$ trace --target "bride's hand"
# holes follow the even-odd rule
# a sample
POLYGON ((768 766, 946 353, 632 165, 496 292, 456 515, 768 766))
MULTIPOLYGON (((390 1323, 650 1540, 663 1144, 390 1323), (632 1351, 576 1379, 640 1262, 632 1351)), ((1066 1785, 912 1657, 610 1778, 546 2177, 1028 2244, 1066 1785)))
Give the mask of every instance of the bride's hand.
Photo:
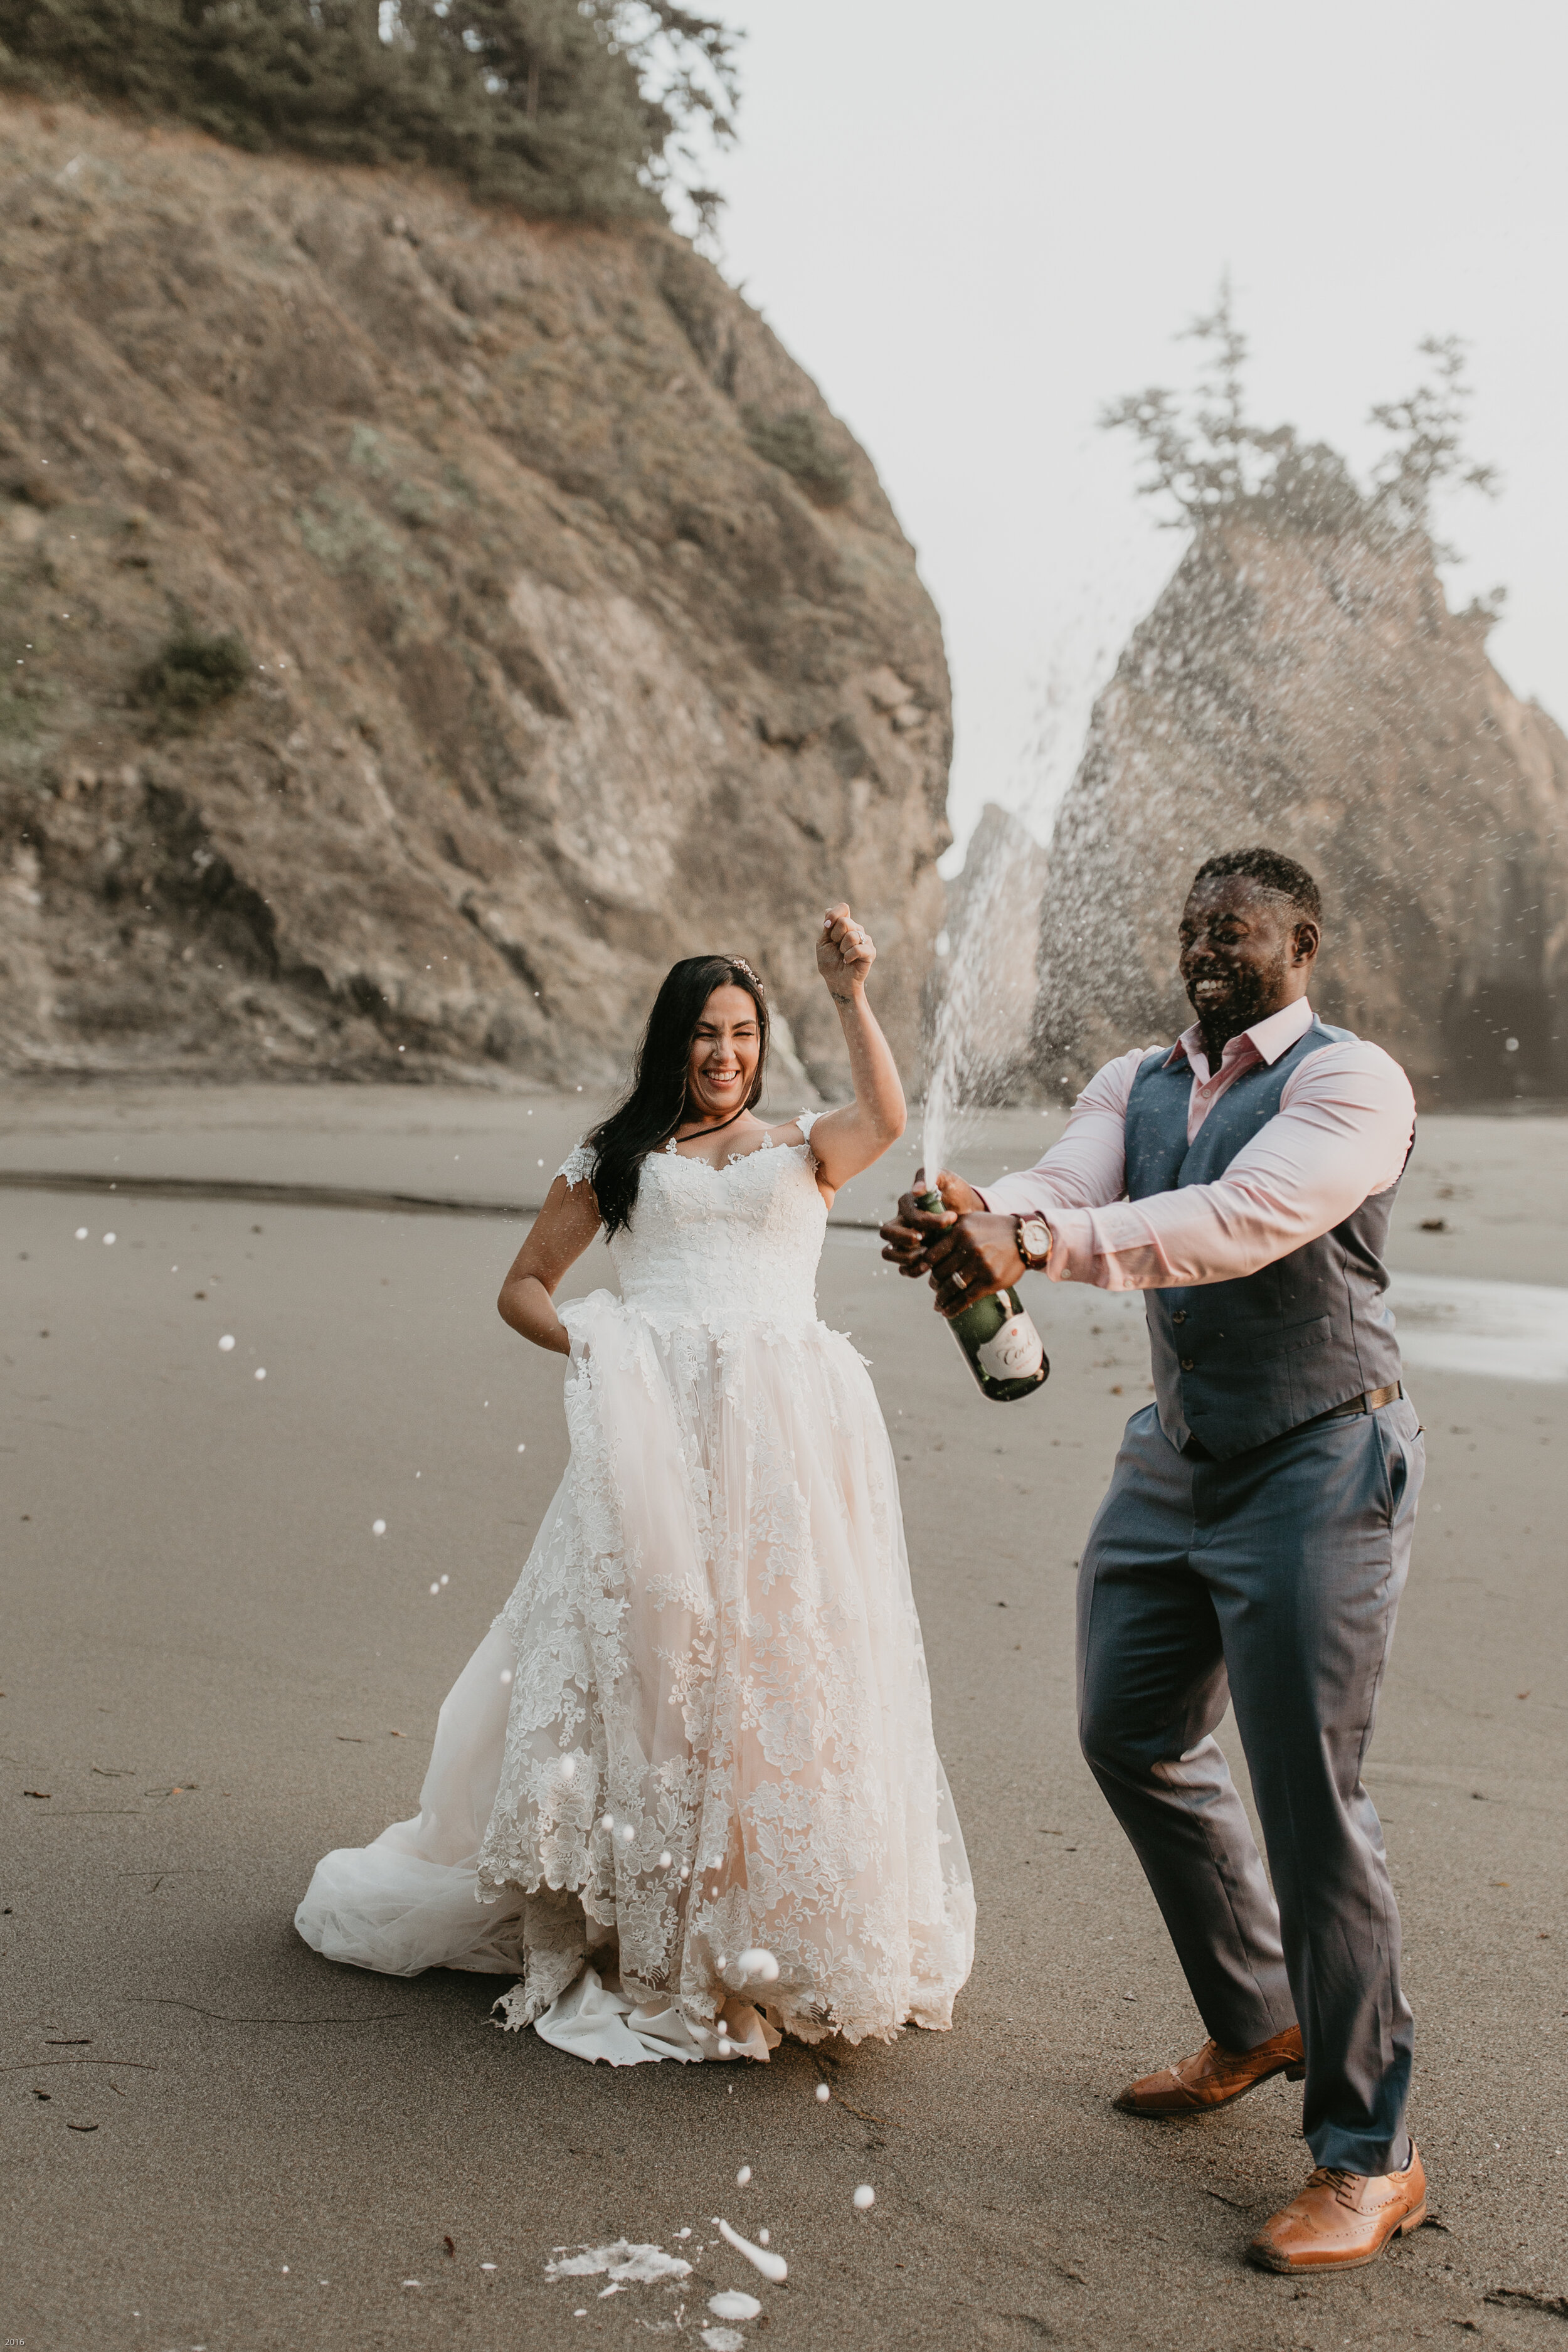
POLYGON ((903 1132, 907 1109, 897 1066, 866 992, 865 982, 876 954, 873 942, 842 901, 826 910, 816 942, 817 966, 831 998, 843 1037, 854 1094, 854 1101, 818 1117, 812 1129, 810 1149, 816 1162, 818 1184, 827 1198, 880 1157, 903 1132))
POLYGON ((817 969, 832 992, 839 994, 846 981, 853 988, 863 988, 876 954, 874 944, 863 928, 854 920, 847 904, 841 903, 826 910, 816 945, 817 969))
POLYGON ((906 1276, 912 1277, 930 1272, 928 1252, 955 1223, 958 1215, 984 1209, 982 1196, 962 1178, 948 1171, 940 1171, 934 1186, 928 1186, 924 1169, 917 1169, 912 1191, 900 1196, 895 1219, 880 1228, 880 1237, 888 1245, 880 1255, 906 1276), (921 1205, 928 1192, 938 1190, 944 1203, 942 1212, 930 1212, 921 1205))

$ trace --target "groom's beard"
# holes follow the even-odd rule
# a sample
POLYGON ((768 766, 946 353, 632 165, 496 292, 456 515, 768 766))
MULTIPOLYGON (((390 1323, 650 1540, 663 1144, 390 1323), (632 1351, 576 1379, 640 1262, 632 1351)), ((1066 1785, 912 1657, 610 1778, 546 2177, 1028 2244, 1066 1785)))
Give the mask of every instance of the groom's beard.
POLYGON ((1279 1007, 1289 964, 1289 947, 1284 945, 1276 958, 1268 965, 1235 967, 1217 976, 1211 971, 1196 977, 1223 977, 1227 983, 1225 995, 1199 1003, 1194 994, 1194 983, 1188 983, 1187 994, 1196 1015, 1211 1070, 1217 1067, 1226 1043, 1279 1007))

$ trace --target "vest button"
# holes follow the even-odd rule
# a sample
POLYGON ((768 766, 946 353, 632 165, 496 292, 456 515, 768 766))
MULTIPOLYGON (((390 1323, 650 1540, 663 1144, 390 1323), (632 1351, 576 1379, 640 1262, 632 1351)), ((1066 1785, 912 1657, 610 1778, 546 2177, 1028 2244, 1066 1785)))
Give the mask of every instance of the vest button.
POLYGON ((1194 1360, 1189 1356, 1184 1356, 1180 1360, 1183 1370, 1194 1369, 1194 1360))
POLYGON ((1174 1324, 1180 1325, 1184 1323, 1187 1318, 1187 1310, 1175 1310, 1173 1314, 1172 1319, 1174 1324))

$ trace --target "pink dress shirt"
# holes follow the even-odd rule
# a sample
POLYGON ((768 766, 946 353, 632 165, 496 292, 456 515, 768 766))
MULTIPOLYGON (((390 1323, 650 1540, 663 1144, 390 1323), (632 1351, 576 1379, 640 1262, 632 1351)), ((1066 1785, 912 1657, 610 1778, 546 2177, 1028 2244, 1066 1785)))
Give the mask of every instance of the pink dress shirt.
MULTIPOLYGON (((1360 1040, 1326 1046, 1304 1058, 1286 1081, 1278 1112, 1233 1159, 1218 1180, 1129 1202, 1125 1198, 1125 1116, 1143 1050, 1127 1053, 1101 1066, 1079 1097, 1063 1135, 1034 1168, 987 1184, 981 1196, 991 1211, 1042 1213, 1053 1234, 1048 1276, 1117 1290, 1208 1284, 1249 1275, 1330 1231, 1370 1196, 1391 1188, 1403 1171, 1414 1132, 1415 1102, 1405 1073, 1381 1047, 1360 1040)), ((1248 1067, 1276 1062, 1310 1026, 1314 1014, 1304 997, 1227 1042, 1219 1068, 1211 1075, 1197 1026, 1187 1029, 1170 1051, 1170 1064, 1184 1058, 1194 1071, 1186 1127, 1191 1143, 1215 1101, 1248 1067)))

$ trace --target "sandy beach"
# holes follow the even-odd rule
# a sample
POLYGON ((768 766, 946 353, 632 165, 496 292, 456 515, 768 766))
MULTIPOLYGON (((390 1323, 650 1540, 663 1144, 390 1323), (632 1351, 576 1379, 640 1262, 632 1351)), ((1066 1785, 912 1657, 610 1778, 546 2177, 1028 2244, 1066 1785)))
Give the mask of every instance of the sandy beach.
MULTIPOLYGON (((1120 2084, 1203 2038, 1151 1897, 1076 1748, 1072 1659, 1073 1570, 1124 1419, 1150 1392, 1140 1303, 1037 1282, 1032 1301, 1055 1367, 1041 1395, 1004 1410, 982 1400, 921 1293, 882 1267, 871 1230, 913 1165, 913 1142, 842 1196, 823 1258, 821 1311, 865 1351, 894 1436, 942 1746, 976 1874, 979 1958, 952 2033, 851 2050, 784 2045, 767 2067, 596 2069, 486 2022, 498 1981, 444 1973, 398 1982, 331 1967, 299 1943, 290 1916, 318 1855, 414 1811, 437 1704, 513 1583, 566 1454, 558 1364, 518 1343, 492 1309, 524 1217, 595 1108, 581 1097, 445 1089, 37 1087, 0 1098, 0 1214, 4 1214, 5 1846, 0 1951, 9 2150, 0 2334, 52 2351, 640 2345, 650 2329, 701 2344, 714 2292, 741 2287, 763 2302, 742 2340, 809 2352, 848 2347, 1405 2347, 1465 2328, 1499 2346, 1547 2346, 1568 2311, 1568 1683, 1561 1453, 1568 1435, 1568 1119, 1501 1116, 1424 1119, 1390 1247, 1430 1462, 1415 1558, 1369 1769, 1401 1902, 1418 2047, 1413 2115, 1437 2220, 1370 2270, 1302 2285, 1247 2270, 1246 2237, 1306 2176, 1298 2091, 1276 2081, 1222 2119, 1152 2126, 1110 2107, 1120 2084), (626 2237, 689 2259, 690 2276, 601 2297, 602 2279, 546 2278, 552 2250, 626 2237), (787 2284, 768 2285, 718 2236, 718 2215, 788 2259, 787 2284)), ((994 1117, 957 1155, 976 1179, 1033 1159, 1060 1114, 994 1117)), ((574 1294, 609 1279, 599 1248, 571 1276, 574 1294)))

